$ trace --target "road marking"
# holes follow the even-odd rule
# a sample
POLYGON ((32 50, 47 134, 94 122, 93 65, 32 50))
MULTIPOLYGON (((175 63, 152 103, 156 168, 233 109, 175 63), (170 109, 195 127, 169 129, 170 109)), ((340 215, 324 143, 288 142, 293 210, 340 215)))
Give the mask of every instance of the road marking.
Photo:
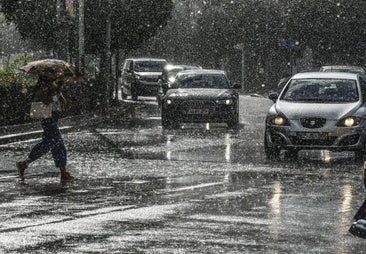
MULTIPOLYGON (((24 132, 14 134, 10 134, 2 136, 0 136, 0 140, 10 138, 14 138, 20 136, 34 134, 39 134, 43 133, 43 130, 38 130, 40 131, 24 132)), ((72 126, 62 126, 64 127, 59 127, 60 130, 63 130, 72 128, 72 126)))
POLYGON ((128 206, 110 207, 102 208, 98 209, 85 211, 73 214, 76 216, 89 216, 93 215, 106 214, 111 212, 122 211, 126 210, 127 209, 131 209, 137 207, 134 205, 126 205, 128 206))
POLYGON ((224 184, 224 182, 214 182, 212 183, 208 183, 196 185, 189 186, 173 189, 168 189, 158 190, 155 192, 160 193, 171 193, 183 191, 190 190, 200 189, 224 184))

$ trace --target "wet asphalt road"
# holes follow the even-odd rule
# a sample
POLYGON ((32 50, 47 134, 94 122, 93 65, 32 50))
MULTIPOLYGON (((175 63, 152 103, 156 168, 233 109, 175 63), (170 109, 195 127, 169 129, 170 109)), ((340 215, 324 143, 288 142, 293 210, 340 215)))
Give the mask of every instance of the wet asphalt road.
POLYGON ((135 120, 128 122, 117 119, 86 130, 64 134, 69 156, 69 169, 79 180, 64 185, 59 182, 59 175, 49 155, 32 164, 26 174, 26 180, 23 184, 16 179, 14 162, 24 157, 37 140, 29 140, 0 146, 0 208, 0 253, 230 253, 366 253, 366 240, 352 236, 348 231, 354 215, 365 197, 361 179, 361 165, 354 162, 352 153, 332 153, 325 151, 300 152, 299 160, 295 161, 283 155, 278 162, 266 161, 263 151, 264 116, 272 102, 264 98, 243 96, 240 103, 241 128, 238 133, 227 130, 223 125, 184 125, 182 129, 166 132, 162 131, 155 101, 151 100, 136 103, 135 120))

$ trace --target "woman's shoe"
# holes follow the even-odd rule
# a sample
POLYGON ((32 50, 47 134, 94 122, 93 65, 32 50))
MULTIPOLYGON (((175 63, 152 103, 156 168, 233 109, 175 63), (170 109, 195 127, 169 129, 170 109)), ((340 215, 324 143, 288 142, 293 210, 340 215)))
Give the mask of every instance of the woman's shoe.
POLYGON ((24 180, 24 173, 25 169, 29 166, 28 165, 26 161, 18 161, 17 163, 16 161, 16 166, 18 173, 19 176, 21 180, 24 180))
POLYGON ((66 181, 72 181, 76 179, 72 176, 71 176, 69 172, 62 172, 61 175, 61 181, 65 182, 66 181))

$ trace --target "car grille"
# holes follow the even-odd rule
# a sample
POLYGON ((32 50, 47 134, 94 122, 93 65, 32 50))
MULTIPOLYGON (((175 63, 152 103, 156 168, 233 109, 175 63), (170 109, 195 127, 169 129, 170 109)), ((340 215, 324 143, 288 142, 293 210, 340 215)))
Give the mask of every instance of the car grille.
POLYGON ((143 77, 143 79, 141 80, 148 82, 158 82, 158 78, 154 77, 143 77))
POLYGON ((215 105, 215 102, 211 101, 201 100, 189 100, 182 102, 181 106, 184 108, 203 108, 214 109, 215 105))
POLYGON ((326 119, 322 118, 301 118, 300 121, 301 125, 306 128, 312 128, 310 129, 320 128, 324 126, 326 122, 326 119))
POLYGON ((329 137, 326 139, 305 139, 307 140, 301 139, 295 136, 291 136, 290 139, 293 145, 313 146, 329 146, 333 145, 337 137, 329 137))

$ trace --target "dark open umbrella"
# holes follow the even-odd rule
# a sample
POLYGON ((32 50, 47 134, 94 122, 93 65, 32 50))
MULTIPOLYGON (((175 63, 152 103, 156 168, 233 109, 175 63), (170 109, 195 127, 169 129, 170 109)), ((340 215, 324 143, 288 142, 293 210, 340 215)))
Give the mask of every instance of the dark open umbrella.
POLYGON ((44 76, 54 80, 60 80, 81 81, 82 77, 77 73, 75 67, 71 64, 70 64, 65 61, 57 59, 42 59, 44 60, 33 61, 19 68, 21 70, 28 74, 31 74, 39 76, 44 76))

